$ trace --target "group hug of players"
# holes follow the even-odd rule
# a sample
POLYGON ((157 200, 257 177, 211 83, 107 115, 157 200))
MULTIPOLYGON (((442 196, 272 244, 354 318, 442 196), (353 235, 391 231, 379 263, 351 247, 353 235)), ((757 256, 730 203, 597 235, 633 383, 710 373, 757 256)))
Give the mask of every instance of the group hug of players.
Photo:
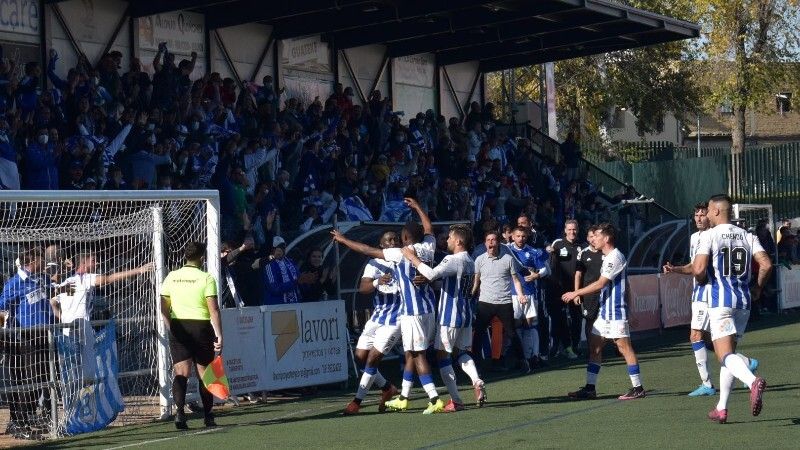
MULTIPOLYGON (((468 251, 473 247, 472 230, 466 225, 450 226, 447 242, 448 255, 434 267, 436 245, 431 220, 413 198, 405 202, 420 217, 421 223, 407 222, 399 235, 390 230, 383 234, 378 248, 352 240, 333 230, 333 240, 371 258, 361 280, 360 292, 374 294, 374 310, 359 339, 355 358, 365 365, 356 396, 345 408, 344 415, 358 414, 364 398, 373 386, 382 390, 378 411, 406 411, 415 374, 430 400, 423 414, 460 411, 466 407, 459 393, 453 363, 457 363, 471 379, 478 408, 487 401, 486 387, 469 352, 473 341, 473 326, 479 334, 495 316, 503 323, 505 342, 513 339, 516 324, 529 331, 536 318, 536 280, 548 274, 547 253, 525 245, 528 230, 521 226, 514 230, 512 243, 504 244, 499 230, 487 232, 483 243, 487 252, 473 259, 468 251), (401 338, 406 357, 400 391, 382 376, 376 366, 401 338), (440 375, 451 398, 446 404, 438 395, 426 353, 431 346, 436 350, 440 375), (438 304, 432 285, 441 284, 438 304)), ((708 414, 709 419, 721 423, 727 422, 727 401, 736 377, 749 387, 752 415, 760 414, 766 381, 753 373, 759 362, 736 352, 736 344, 746 327, 752 300, 757 299, 771 271, 771 261, 754 235, 730 223, 732 201, 722 194, 696 207, 694 217, 698 231, 691 236, 690 263, 683 266, 664 265, 663 271, 693 275, 691 341, 702 383, 690 396, 716 395, 708 369, 704 338, 709 334, 720 363, 719 403, 708 414), (751 284, 754 269, 758 275, 751 284)), ((595 388, 602 361, 602 349, 607 341, 613 341, 625 360, 632 387, 620 400, 645 398, 637 357, 631 344, 628 311, 627 281, 625 256, 615 247, 615 229, 607 223, 591 227, 587 233, 588 247, 581 251, 574 291, 563 293, 562 301, 581 305, 587 318, 588 360, 585 386, 567 395, 574 399, 591 399, 597 396, 595 388)), ((521 348, 518 355, 525 361, 521 348)))

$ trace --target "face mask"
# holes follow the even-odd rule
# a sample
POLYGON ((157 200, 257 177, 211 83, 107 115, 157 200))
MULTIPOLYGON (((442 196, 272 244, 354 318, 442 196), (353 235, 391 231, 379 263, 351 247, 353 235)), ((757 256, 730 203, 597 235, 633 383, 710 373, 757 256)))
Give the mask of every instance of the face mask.
POLYGON ((147 130, 149 131, 153 131, 155 128, 155 123, 149 123, 147 126, 147 130))
POLYGON ((38 142, 43 145, 45 145, 47 144, 49 140, 49 136, 45 134, 46 135, 40 135, 38 138, 38 142))
POLYGON ((191 125, 193 130, 195 130, 195 131, 199 129, 199 125, 200 125, 198 121, 193 121, 191 125))
POLYGON ((288 182, 290 181, 283 181, 282 184, 283 188, 288 188, 290 183, 288 182))
POLYGON ((150 135, 150 136, 148 139, 148 143, 151 145, 155 145, 157 141, 155 135, 150 135))
POLYGON ((494 184, 495 188, 499 188, 501 184, 500 182, 494 182, 494 184))
POLYGON ((92 84, 96 86, 99 85, 100 80, 99 79, 98 77, 92 77, 91 82, 92 80, 92 84))
POLYGON ((186 136, 180 135, 179 135, 177 139, 180 143, 182 143, 186 140, 186 136))
POLYGON ((401 135, 402 136, 398 136, 396 139, 398 143, 403 143, 405 141, 405 137, 401 135))

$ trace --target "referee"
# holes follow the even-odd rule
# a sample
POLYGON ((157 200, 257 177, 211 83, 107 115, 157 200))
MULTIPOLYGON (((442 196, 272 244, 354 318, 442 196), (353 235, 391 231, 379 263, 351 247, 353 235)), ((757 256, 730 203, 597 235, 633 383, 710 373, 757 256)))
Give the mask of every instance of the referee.
POLYGON ((162 284, 161 301, 161 312, 165 323, 170 333, 170 350, 173 362, 174 379, 172 385, 172 394, 177 410, 174 424, 178 430, 188 429, 184 410, 187 384, 192 362, 196 364, 200 395, 204 411, 204 422, 206 427, 216 426, 212 412, 213 398, 200 379, 207 365, 213 361, 216 352, 222 352, 223 342, 220 315, 217 300, 217 287, 215 279, 208 273, 202 270, 206 252, 206 243, 189 242, 184 249, 186 262, 184 266, 169 273, 162 284))

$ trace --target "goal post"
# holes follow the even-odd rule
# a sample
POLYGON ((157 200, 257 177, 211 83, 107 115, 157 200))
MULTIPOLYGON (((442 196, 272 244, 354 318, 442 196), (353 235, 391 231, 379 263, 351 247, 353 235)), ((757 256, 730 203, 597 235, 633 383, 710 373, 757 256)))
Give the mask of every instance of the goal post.
POLYGON ((167 333, 160 315, 160 284, 168 272, 182 266, 185 243, 196 241, 207 242, 207 270, 220 286, 220 209, 218 192, 209 190, 184 191, 0 191, 0 272, 4 286, 29 287, 20 283, 36 282, 36 291, 3 303, 5 323, 0 354, 0 426, 17 424, 38 430, 42 437, 75 434, 101 428, 112 422, 127 424, 168 417, 172 411, 171 389, 172 367, 167 333), (38 304, 40 319, 32 320, 18 304, 25 299, 38 304), (40 263, 30 261, 36 251, 42 255, 40 263))
MULTIPOLYGON (((755 229, 760 221, 766 221, 774 241, 776 234, 776 223, 774 219, 773 208, 772 204, 743 204, 737 203, 732 205, 733 218, 741 223, 742 227, 748 229, 755 229)), ((778 312, 781 312, 783 308, 782 294, 782 286, 779 259, 776 240, 774 247, 774 254, 770 255, 774 262, 775 290, 776 300, 778 312)))

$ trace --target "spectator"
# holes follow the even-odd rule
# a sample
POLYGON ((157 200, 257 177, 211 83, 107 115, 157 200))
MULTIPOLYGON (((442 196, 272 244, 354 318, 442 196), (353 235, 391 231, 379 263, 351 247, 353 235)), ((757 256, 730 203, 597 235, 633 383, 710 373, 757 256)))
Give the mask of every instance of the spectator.
POLYGON ((262 305, 275 305, 291 303, 297 303, 299 300, 298 281, 298 271, 295 265, 289 258, 285 256, 286 244, 285 240, 279 236, 274 236, 272 243, 272 252, 268 261, 263 258, 258 261, 257 265, 262 268, 265 291, 262 305))
POLYGON ((578 172, 579 164, 582 154, 573 132, 568 132, 566 139, 559 147, 562 159, 566 167, 566 180, 569 182, 576 180, 578 177, 578 172))
POLYGON ((301 298, 303 302, 309 302, 323 300, 326 296, 333 299, 336 295, 336 269, 323 265, 323 253, 321 249, 316 248, 309 251, 306 260, 300 268, 300 274, 297 281, 301 298))

